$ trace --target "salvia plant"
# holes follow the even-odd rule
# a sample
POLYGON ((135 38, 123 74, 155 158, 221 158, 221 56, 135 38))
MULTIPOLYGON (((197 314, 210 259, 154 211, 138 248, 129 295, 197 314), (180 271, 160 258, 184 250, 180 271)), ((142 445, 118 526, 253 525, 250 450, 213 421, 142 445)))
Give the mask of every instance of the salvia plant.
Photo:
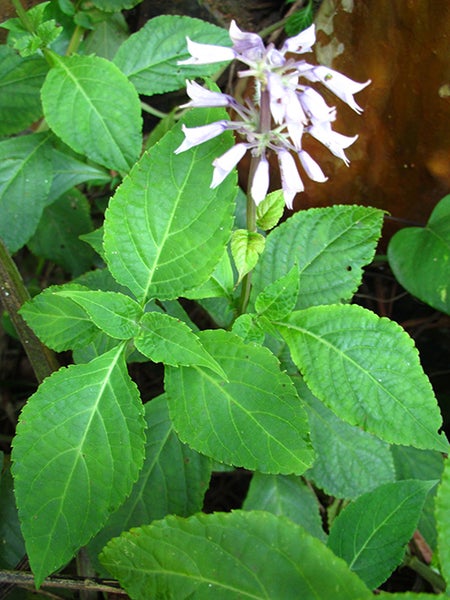
POLYGON ((229 30, 187 16, 158 16, 130 36, 120 11, 131 6, 126 0, 97 0, 88 4, 51 0, 26 11, 17 3, 18 16, 5 23, 9 42, 0 48, 0 179, 0 295, 41 383, 21 411, 11 455, 13 483, 5 469, 1 478, 2 564, 12 568, 26 552, 37 588, 77 556, 88 557, 99 576, 117 580, 132 599, 162 598, 367 599, 403 563, 418 571, 441 596, 450 577, 450 469, 443 459, 449 448, 436 399, 411 338, 398 324, 351 302, 380 237, 383 212, 370 207, 342 205, 300 211, 279 222, 308 178, 320 185, 327 175, 302 142, 311 136, 351 169, 345 150, 358 139, 354 132, 335 131, 336 110, 322 96, 323 91, 361 114, 354 96, 367 85, 304 58, 316 41, 312 24, 277 47, 231 23, 229 30), (241 468, 253 475, 241 510, 208 514, 201 512, 212 472, 241 468), (71 279, 45 288, 30 299, 9 256, 26 245, 30 253, 61 265, 71 279), (130 374, 133 363, 164 364, 164 392, 152 398, 140 393, 130 374), (188 100, 164 115, 147 104, 149 97, 186 89, 188 100), (238 81, 248 80, 245 94, 223 93, 215 82, 232 60, 238 81), (161 119, 143 143, 142 110, 161 119), (247 159, 247 191, 237 186, 237 164, 247 159), (59 368, 53 352, 72 351, 73 364, 59 368), (273 171, 279 173, 281 189, 270 183, 273 171))

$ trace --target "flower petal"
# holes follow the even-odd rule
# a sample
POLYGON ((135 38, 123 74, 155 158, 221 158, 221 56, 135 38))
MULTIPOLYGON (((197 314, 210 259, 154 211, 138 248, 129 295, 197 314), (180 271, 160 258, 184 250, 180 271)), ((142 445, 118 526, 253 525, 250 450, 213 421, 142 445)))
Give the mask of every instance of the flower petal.
POLYGON ((313 24, 305 30, 301 32, 295 36, 288 38, 284 43, 281 51, 284 53, 288 52, 297 53, 304 53, 312 51, 312 47, 316 41, 315 30, 315 25, 313 24))
MULTIPOLYGON (((336 71, 324 66, 316 66, 311 71, 313 76, 324 85, 338 97, 342 100, 356 112, 360 113, 364 111, 356 102, 353 97, 354 94, 360 91, 370 84, 371 80, 361 83, 355 81, 336 71)), ((305 77, 308 78, 308 74, 304 73, 305 77)))
POLYGON ((266 197, 269 186, 269 164, 265 155, 262 155, 256 168, 253 177, 251 184, 250 194, 252 198, 256 205, 259 205, 262 200, 266 197))
POLYGON ((247 32, 240 30, 235 21, 232 19, 229 29, 229 33, 230 37, 233 42, 233 50, 243 58, 252 61, 260 59, 264 55, 265 47, 263 40, 258 34, 247 32))
POLYGON ((186 80, 186 90, 188 95, 191 99, 191 101, 181 106, 182 108, 193 107, 227 107, 236 104, 234 98, 226 94, 209 90, 200 85, 194 81, 186 80))
POLYGON ((358 135, 352 137, 346 136, 332 130, 330 124, 323 123, 321 124, 317 124, 307 128, 308 133, 328 148, 332 154, 341 159, 348 166, 350 162, 343 150, 355 142, 358 137, 358 135))
POLYGON ((297 193, 304 191, 304 186, 299 175, 295 161, 291 154, 287 150, 281 149, 277 153, 279 163, 282 185, 283 192, 286 206, 291 210, 293 207, 293 201, 297 193))
POLYGON ((178 154, 207 141, 219 135, 229 128, 229 121, 224 120, 205 125, 191 128, 182 125, 182 130, 185 135, 185 138, 181 145, 175 150, 175 154, 178 154))
POLYGON ((306 173, 310 179, 316 182, 325 182, 328 178, 324 174, 321 168, 317 162, 305 151, 301 149, 298 154, 300 161, 306 173))
POLYGON ((222 155, 214 160, 212 164, 214 167, 213 178, 210 187, 213 189, 220 185, 223 181, 242 158, 247 151, 248 145, 244 143, 238 143, 232 147, 222 155))
POLYGON ((317 91, 310 87, 306 87, 304 90, 298 93, 298 97, 302 107, 306 115, 313 123, 319 122, 329 122, 335 120, 336 112, 334 107, 328 106, 324 99, 317 91))
POLYGON ((191 64, 200 65, 233 60, 235 57, 235 53, 233 49, 229 47, 193 42, 189 37, 186 37, 188 51, 191 55, 191 58, 183 61, 178 61, 177 65, 186 65, 191 64))

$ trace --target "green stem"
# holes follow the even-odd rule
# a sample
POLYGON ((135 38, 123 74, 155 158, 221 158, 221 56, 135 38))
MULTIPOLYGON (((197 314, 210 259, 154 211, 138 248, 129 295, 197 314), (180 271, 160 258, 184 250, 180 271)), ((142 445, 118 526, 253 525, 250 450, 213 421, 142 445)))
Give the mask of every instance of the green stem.
POLYGON ((443 578, 430 567, 426 564, 421 561, 415 556, 406 556, 403 565, 408 567, 413 570, 417 573, 425 580, 430 583, 437 592, 444 592, 446 588, 446 584, 443 578))
POLYGON ((28 32, 33 34, 35 33, 33 25, 26 11, 22 5, 20 0, 11 0, 14 7, 19 18, 23 25, 27 30, 28 32))
POLYGON ((58 362, 53 352, 45 346, 42 343, 28 326, 18 312, 20 308, 30 297, 16 266, 4 244, 0 238, 0 301, 10 318, 22 343, 39 383, 46 377, 59 368, 58 362))
POLYGON ((85 29, 77 24, 72 35, 66 51, 66 56, 70 56, 75 53, 78 49, 84 35, 85 29))
MULTIPOLYGON (((256 225, 256 206, 250 192, 250 188, 257 165, 259 161, 259 157, 252 156, 249 173, 249 179, 246 206, 246 224, 248 232, 255 232, 257 228, 256 225)), ((247 308, 250 296, 251 288, 252 270, 243 277, 242 283, 241 294, 239 304, 239 314, 244 314, 247 308)))
POLYGON ((141 101, 141 107, 143 111, 148 113, 161 119, 167 117, 169 113, 165 113, 157 109, 146 103, 141 101))

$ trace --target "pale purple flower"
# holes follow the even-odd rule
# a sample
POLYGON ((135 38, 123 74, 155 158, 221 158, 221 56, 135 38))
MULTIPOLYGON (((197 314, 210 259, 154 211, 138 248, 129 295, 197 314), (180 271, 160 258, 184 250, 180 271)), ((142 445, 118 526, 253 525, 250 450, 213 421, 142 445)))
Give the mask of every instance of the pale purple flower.
POLYGON ((232 108, 240 120, 236 121, 223 120, 200 127, 188 128, 182 127, 186 137, 175 153, 182 152, 213 138, 227 130, 235 130, 244 139, 213 162, 214 169, 211 187, 217 187, 227 176, 242 158, 246 151, 250 151, 257 163, 250 185, 250 194, 257 205, 263 200, 269 188, 269 164, 266 153, 273 152, 277 156, 281 175, 282 187, 286 205, 291 209, 295 195, 304 189, 293 154, 297 155, 306 175, 313 181, 324 182, 327 178, 318 163, 302 147, 303 135, 308 134, 326 146, 332 154, 348 165, 350 160, 343 151, 356 141, 358 136, 349 137, 333 131, 332 124, 336 119, 336 108, 328 105, 320 93, 309 84, 322 84, 359 114, 362 110, 353 97, 371 82, 359 83, 327 67, 312 65, 303 60, 296 60, 290 55, 310 52, 315 41, 315 29, 314 25, 297 35, 287 39, 279 51, 272 43, 266 46, 258 34, 242 31, 233 20, 228 31, 233 44, 232 48, 197 43, 187 38, 187 43, 191 58, 178 64, 206 64, 236 59, 249 67, 240 71, 238 76, 254 78, 256 92, 254 97, 242 104, 229 95, 207 90, 193 81, 187 81, 187 90, 190 100, 184 107, 221 107, 232 108))
POLYGON ((213 163, 214 169, 212 182, 210 187, 213 189, 217 187, 224 180, 245 154, 248 148, 248 144, 244 143, 238 143, 230 148, 229 150, 219 157, 214 160, 213 163))

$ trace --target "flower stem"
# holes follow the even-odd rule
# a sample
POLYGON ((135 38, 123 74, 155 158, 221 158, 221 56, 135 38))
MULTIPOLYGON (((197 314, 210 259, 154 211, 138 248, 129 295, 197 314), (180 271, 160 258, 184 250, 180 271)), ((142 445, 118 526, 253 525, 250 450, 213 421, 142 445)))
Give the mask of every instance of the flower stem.
POLYGON ((437 592, 444 592, 446 588, 446 584, 442 577, 435 571, 432 568, 421 561, 415 556, 409 556, 405 558, 405 559, 403 564, 413 570, 417 573, 425 580, 429 582, 437 592))
POLYGON ((4 244, 0 238, 0 301, 10 318, 22 343, 39 383, 46 377, 59 368, 58 362, 53 352, 45 346, 42 343, 28 326, 18 312, 20 308, 30 297, 16 266, 4 244))

